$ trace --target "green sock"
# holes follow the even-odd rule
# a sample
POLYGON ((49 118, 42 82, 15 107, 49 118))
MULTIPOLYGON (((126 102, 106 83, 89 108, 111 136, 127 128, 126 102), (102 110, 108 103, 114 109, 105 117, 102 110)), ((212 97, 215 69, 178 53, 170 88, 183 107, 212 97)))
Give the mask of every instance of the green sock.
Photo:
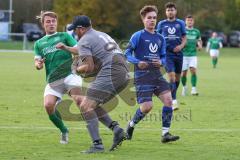
POLYGON ((215 66, 216 66, 218 62, 218 58, 216 58, 215 61, 215 66))
POLYGON ((217 59, 212 59, 212 61, 213 67, 217 67, 216 66, 218 59, 216 58, 217 59))
POLYGON ((191 83, 193 87, 196 87, 197 79, 197 75, 191 75, 191 83))
POLYGON ((68 132, 67 128, 65 127, 63 121, 59 118, 57 114, 58 114, 59 114, 57 110, 57 113, 56 112, 50 115, 49 114, 49 118, 57 128, 59 128, 62 133, 64 133, 68 132))
POLYGON ((186 86, 187 78, 186 76, 182 76, 181 79, 182 85, 185 86, 186 86))
POLYGON ((215 59, 212 59, 212 64, 214 68, 215 65, 215 59))
POLYGON ((55 110, 56 116, 60 119, 62 120, 62 118, 60 113, 56 108, 55 110))

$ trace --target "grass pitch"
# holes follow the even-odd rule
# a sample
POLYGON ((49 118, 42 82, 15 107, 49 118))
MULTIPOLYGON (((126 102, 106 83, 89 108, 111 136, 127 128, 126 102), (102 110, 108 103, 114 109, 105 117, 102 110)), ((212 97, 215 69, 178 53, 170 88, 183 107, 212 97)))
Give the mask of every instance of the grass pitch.
MULTIPOLYGON (((80 151, 87 149, 91 143, 83 121, 75 122, 64 121, 70 129, 70 142, 67 146, 59 144, 59 131, 51 124, 43 107, 43 93, 45 85, 45 72, 35 70, 33 60, 33 54, 17 53, 0 53, 0 143, 0 160, 22 160, 26 159, 33 160, 67 160, 98 159, 102 160, 115 159, 125 159, 138 160, 142 159, 181 160, 236 160, 240 159, 239 146, 240 148, 240 120, 239 116, 240 110, 239 104, 240 90, 239 80, 240 78, 239 69, 240 49, 235 49, 224 48, 221 52, 218 68, 213 70, 210 58, 207 53, 199 52, 198 86, 199 96, 194 97, 189 95, 185 97, 180 96, 182 86, 180 85, 178 92, 178 100, 180 103, 180 110, 175 112, 171 130, 173 134, 181 135, 181 140, 174 143, 166 144, 160 144, 161 124, 161 118, 160 116, 162 104, 158 99, 154 98, 154 108, 150 115, 136 127, 132 141, 125 141, 119 149, 114 152, 108 152, 101 154, 85 155, 80 153, 80 151)), ((128 121, 135 112, 137 105, 130 106, 118 97, 119 103, 117 108, 113 110, 110 114, 114 119, 119 121, 121 126, 125 128, 128 121)), ((101 135, 106 149, 110 148, 112 140, 112 132, 105 128, 101 125, 101 135)), ((78 113, 77 109, 73 107, 71 112, 78 113)), ((188 84, 190 89, 190 78, 188 78, 188 84)), ((65 99, 69 99, 66 95, 65 99)))

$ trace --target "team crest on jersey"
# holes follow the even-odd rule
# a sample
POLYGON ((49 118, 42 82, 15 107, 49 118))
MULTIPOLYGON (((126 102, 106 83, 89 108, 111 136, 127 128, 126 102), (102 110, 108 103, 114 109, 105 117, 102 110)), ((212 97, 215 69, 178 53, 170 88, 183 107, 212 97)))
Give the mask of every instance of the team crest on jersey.
POLYGON ((154 44, 152 43, 149 44, 149 49, 152 53, 156 53, 158 49, 158 46, 155 42, 154 44))
POLYGON ((173 27, 169 27, 168 29, 168 33, 171 34, 175 34, 176 32, 176 28, 173 27))

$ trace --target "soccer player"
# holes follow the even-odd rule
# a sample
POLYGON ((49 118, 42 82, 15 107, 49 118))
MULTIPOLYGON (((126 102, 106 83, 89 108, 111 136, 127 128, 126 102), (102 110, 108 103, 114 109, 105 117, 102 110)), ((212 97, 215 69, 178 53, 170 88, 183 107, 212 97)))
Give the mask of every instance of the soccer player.
POLYGON ((210 55, 212 59, 213 68, 216 68, 216 66, 218 62, 219 53, 219 49, 223 47, 222 42, 221 43, 220 39, 217 38, 217 34, 218 33, 214 32, 213 31, 212 36, 208 41, 206 49, 206 52, 210 52, 210 55))
POLYGON ((130 63, 134 64, 134 79, 137 97, 137 101, 140 106, 137 110, 133 118, 129 123, 126 130, 127 134, 127 139, 132 139, 132 137, 135 125, 144 118, 146 114, 150 112, 153 106, 152 98, 153 94, 157 96, 163 103, 164 105, 162 109, 162 143, 166 143, 171 141, 175 141, 179 139, 179 136, 170 135, 169 131, 172 115, 172 99, 170 90, 168 82, 164 79, 160 71, 160 67, 165 64, 166 46, 164 37, 155 31, 155 28, 157 20, 157 15, 158 11, 156 6, 149 6, 145 6, 140 10, 140 14, 142 21, 144 25, 144 29, 137 32, 133 34, 131 38, 128 46, 125 52, 127 59, 130 63))
POLYGON ((35 66, 37 70, 43 69, 45 63, 46 76, 47 84, 45 88, 44 95, 44 106, 49 116, 49 118, 52 122, 61 132, 61 136, 60 143, 64 144, 68 143, 68 129, 64 124, 58 111, 55 109, 56 105, 61 99, 64 93, 68 93, 73 99, 77 104, 80 103, 80 98, 79 96, 81 91, 82 79, 78 76, 72 73, 71 67, 72 63, 72 56, 70 51, 61 50, 56 47, 60 42, 70 46, 74 46, 78 43, 68 34, 63 32, 57 32, 57 20, 58 18, 56 13, 50 11, 42 12, 37 18, 39 18, 43 28, 44 28, 46 35, 34 43, 34 47, 35 57, 34 56, 35 62, 35 66))
POLYGON ((177 91, 179 85, 181 73, 182 71, 183 55, 182 50, 184 47, 186 43, 186 36, 185 25, 184 21, 181 20, 176 18, 177 11, 175 3, 169 2, 165 4, 165 8, 167 19, 163 20, 158 23, 157 29, 159 33, 163 35, 166 41, 166 67, 168 75, 170 82, 171 89, 173 102, 173 108, 174 110, 178 109, 178 105, 176 97, 177 91))
POLYGON ((181 81, 183 86, 182 95, 182 96, 186 96, 187 92, 187 88, 186 84, 187 80, 187 75, 188 69, 190 69, 191 75, 191 81, 192 87, 191 94, 194 95, 198 95, 197 88, 196 90, 197 78, 196 70, 197 68, 197 48, 198 50, 202 49, 202 42, 200 32, 198 29, 194 28, 194 18, 190 15, 188 15, 185 20, 186 24, 187 42, 183 50, 183 56, 184 54, 183 61, 182 74, 181 81))
MULTIPOLYGON (((68 28, 68 30, 74 30, 80 39, 78 43, 78 53, 83 63, 77 68, 78 74, 87 74, 96 73, 96 78, 90 85, 87 90, 86 96, 83 99, 80 105, 82 113, 84 117, 87 124, 87 128, 90 135, 92 139, 93 144, 89 150, 84 151, 84 153, 89 153, 104 152, 104 147, 99 132, 98 119, 96 110, 103 104, 107 102, 111 99, 122 90, 126 87, 129 81, 128 68, 126 60, 121 50, 117 44, 110 36, 105 33, 96 30, 92 28, 91 22, 90 18, 84 15, 80 15, 75 17, 72 24, 68 28)), ((109 116, 108 124, 105 123, 105 125, 112 129, 114 134, 113 143, 112 148, 111 146, 110 151, 116 149, 118 145, 120 145, 125 138, 125 134, 123 129, 119 125, 116 121, 113 121, 109 116)))

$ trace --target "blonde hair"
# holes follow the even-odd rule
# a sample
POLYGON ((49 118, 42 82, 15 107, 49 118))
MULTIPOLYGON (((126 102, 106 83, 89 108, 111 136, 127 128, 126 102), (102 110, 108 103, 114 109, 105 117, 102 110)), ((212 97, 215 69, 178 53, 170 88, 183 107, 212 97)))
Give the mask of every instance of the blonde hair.
POLYGON ((44 20, 45 16, 49 16, 50 17, 58 19, 56 18, 58 18, 56 13, 51 11, 41 11, 40 15, 36 16, 36 19, 40 19, 39 20, 42 25, 44 22, 44 20))

